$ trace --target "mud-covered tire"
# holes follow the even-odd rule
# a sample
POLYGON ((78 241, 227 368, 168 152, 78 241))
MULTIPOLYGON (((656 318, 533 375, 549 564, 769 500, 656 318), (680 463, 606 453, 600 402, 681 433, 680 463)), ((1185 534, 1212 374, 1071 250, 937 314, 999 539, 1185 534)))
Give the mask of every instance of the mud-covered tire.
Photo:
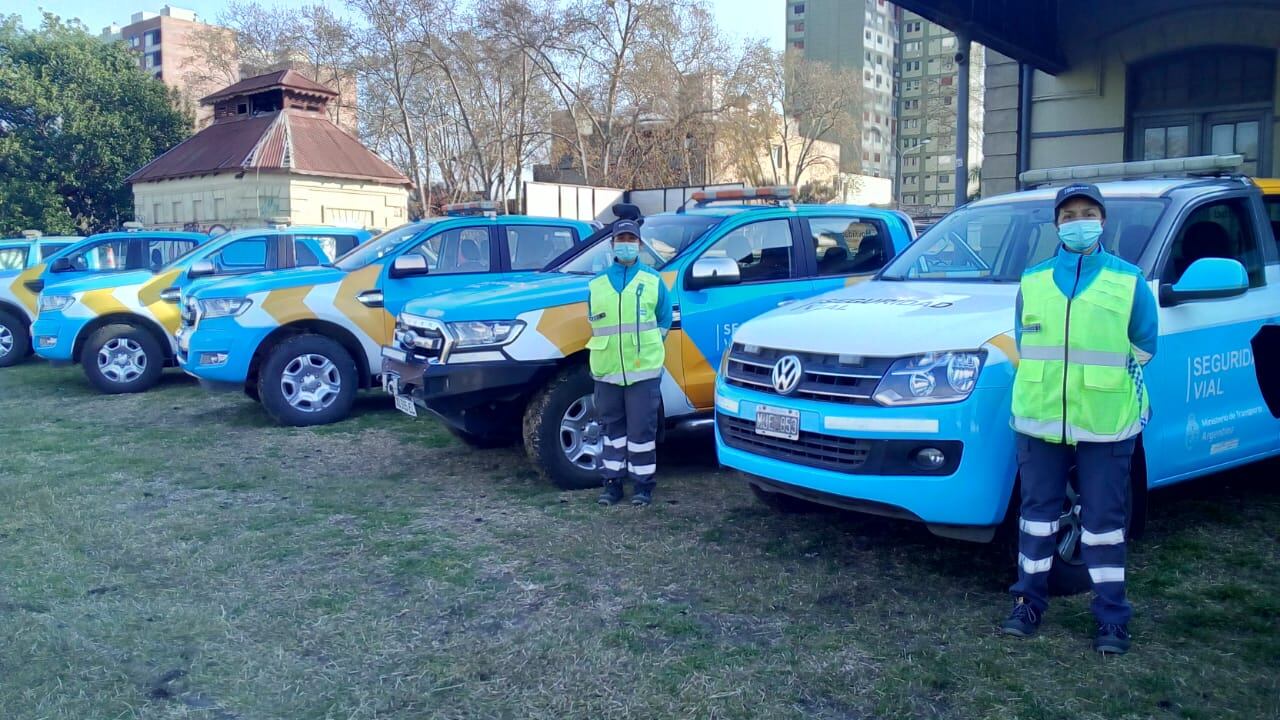
POLYGON ((144 392, 158 383, 166 361, 164 349, 154 335, 144 327, 123 323, 104 326, 93 332, 82 348, 80 357, 81 365, 90 384, 104 394, 124 394, 144 392))
POLYGON ((799 498, 782 493, 769 491, 752 482, 748 482, 750 488, 757 501, 774 511, 783 514, 800 514, 811 513, 823 510, 824 506, 799 498))
POLYGON ((525 451, 538 473, 557 487, 564 489, 584 489, 598 487, 603 483, 599 468, 588 469, 573 463, 562 447, 561 426, 566 414, 572 406, 584 397, 594 394, 594 383, 586 366, 580 364, 563 370, 534 395, 526 407, 522 425, 525 451))
POLYGON ((446 424, 448 430, 457 440, 474 449, 495 449, 509 447, 520 440, 519 435, 511 432, 506 432, 489 435, 482 435, 466 431, 446 424))
POLYGON ((23 361, 31 352, 30 336, 28 326, 21 318, 5 310, 0 310, 0 367, 8 367, 23 361))
POLYGON ((355 362, 345 347, 332 338, 317 334, 303 334, 290 337, 277 344, 268 351, 258 371, 257 394, 264 409, 276 424, 288 426, 310 426, 328 424, 344 419, 349 415, 359 384, 359 375, 355 362))

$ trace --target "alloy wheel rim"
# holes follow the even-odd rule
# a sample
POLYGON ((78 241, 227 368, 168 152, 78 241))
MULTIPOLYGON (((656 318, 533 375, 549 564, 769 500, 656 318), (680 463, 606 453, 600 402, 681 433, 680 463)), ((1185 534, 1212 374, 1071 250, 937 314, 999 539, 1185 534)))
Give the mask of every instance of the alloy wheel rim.
POLYGON ((293 358, 285 367, 280 380, 281 391, 287 403, 293 408, 302 412, 319 412, 333 405, 341 392, 342 384, 341 376, 335 364, 327 357, 313 353, 306 353, 293 358))
POLYGON ((8 326, 4 325, 0 325, 0 358, 7 356, 12 352, 15 344, 15 340, 12 332, 8 326))
POLYGON ((594 471, 599 470, 603 452, 603 439, 600 425, 596 417, 594 397, 589 394, 579 398, 566 409, 561 421, 559 437, 562 451, 571 464, 583 470, 594 471))
POLYGON ((1069 485, 1067 489, 1065 508, 1059 520, 1059 529, 1056 549, 1058 558, 1071 565, 1083 565, 1081 550, 1082 523, 1080 519, 1082 509, 1080 503, 1079 495, 1075 489, 1069 485))
POLYGON ((97 365, 102 375, 110 381, 116 383, 126 383, 134 381, 146 371, 148 361, 145 350, 136 340, 126 337, 114 337, 102 345, 97 355, 97 365))

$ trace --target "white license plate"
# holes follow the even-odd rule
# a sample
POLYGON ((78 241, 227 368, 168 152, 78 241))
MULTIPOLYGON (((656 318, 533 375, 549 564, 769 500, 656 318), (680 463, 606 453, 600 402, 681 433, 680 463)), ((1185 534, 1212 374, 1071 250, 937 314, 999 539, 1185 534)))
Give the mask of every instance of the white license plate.
POLYGON ((417 417, 417 412, 415 404, 410 396, 395 394, 394 399, 396 409, 412 417, 417 417))
POLYGON ((401 362, 407 362, 407 354, 403 351, 397 348, 383 346, 381 350, 381 357, 388 358, 401 362))
POLYGON ((756 434, 764 436, 780 438, 794 441, 799 439, 800 429, 800 416, 799 411, 765 406, 758 406, 756 410, 756 434))

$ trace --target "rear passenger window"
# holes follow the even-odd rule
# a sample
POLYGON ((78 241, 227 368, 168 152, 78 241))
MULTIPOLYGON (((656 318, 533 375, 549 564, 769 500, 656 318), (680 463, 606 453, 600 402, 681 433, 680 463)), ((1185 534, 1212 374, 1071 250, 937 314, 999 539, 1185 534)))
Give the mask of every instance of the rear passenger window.
POLYGON ((147 242, 146 264, 152 271, 158 270, 192 249, 196 244, 193 240, 171 239, 155 239, 147 242))
MULTIPOLYGON (((298 265, 313 265, 331 261, 354 248, 357 244, 354 236, 344 235, 299 235, 295 237, 299 240, 305 239, 314 242, 328 258, 323 260, 317 259, 307 263, 302 262, 304 243, 296 242, 298 265)), ((315 253, 308 250, 308 254, 311 258, 315 258, 315 253)))
POLYGON ((810 218, 809 226, 816 257, 817 275, 822 276, 832 276, 869 273, 880 269, 895 253, 886 225, 877 220, 844 217, 810 218))
POLYGON ((319 265, 323 263, 311 249, 308 243, 302 242, 295 242, 295 261, 297 266, 302 267, 306 267, 319 265))
POLYGON ((792 238, 789 221, 780 219, 756 222, 737 228, 718 240, 702 257, 728 257, 738 262, 742 283, 784 280, 793 277, 791 258, 792 238))
POLYGON ((575 233, 571 228, 548 226, 524 225, 510 225, 505 228, 509 255, 512 270, 540 270, 557 257, 572 247, 575 241, 575 233))
POLYGON ((1273 237, 1279 252, 1280 250, 1280 196, 1270 196, 1264 198, 1266 208, 1273 237))
POLYGON ((1235 259, 1243 264, 1248 274, 1251 287, 1259 287, 1265 284, 1261 249, 1250 222, 1246 206, 1242 200, 1233 199, 1209 203, 1193 211, 1180 228, 1174 240, 1161 277, 1163 283, 1177 283, 1187 268, 1197 260, 1205 258, 1220 258, 1235 259))
POLYGON ((0 270, 19 270, 24 269, 28 252, 27 248, 17 247, 0 249, 0 270))

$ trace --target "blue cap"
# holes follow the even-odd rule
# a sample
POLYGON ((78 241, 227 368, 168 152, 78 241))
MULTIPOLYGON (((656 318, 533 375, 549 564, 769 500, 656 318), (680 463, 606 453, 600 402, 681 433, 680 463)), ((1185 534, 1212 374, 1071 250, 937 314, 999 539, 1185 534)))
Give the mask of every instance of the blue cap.
POLYGON ((1106 214, 1105 204, 1100 190, 1094 184, 1080 183, 1074 183, 1060 189, 1056 195, 1054 209, 1056 218, 1059 209, 1064 203, 1073 198, 1080 197, 1086 198, 1097 204, 1102 210, 1103 218, 1106 214))
POLYGON ((638 238, 640 236, 639 225, 634 221, 625 219, 614 222, 612 229, 612 236, 615 238, 623 234, 632 234, 638 238))

